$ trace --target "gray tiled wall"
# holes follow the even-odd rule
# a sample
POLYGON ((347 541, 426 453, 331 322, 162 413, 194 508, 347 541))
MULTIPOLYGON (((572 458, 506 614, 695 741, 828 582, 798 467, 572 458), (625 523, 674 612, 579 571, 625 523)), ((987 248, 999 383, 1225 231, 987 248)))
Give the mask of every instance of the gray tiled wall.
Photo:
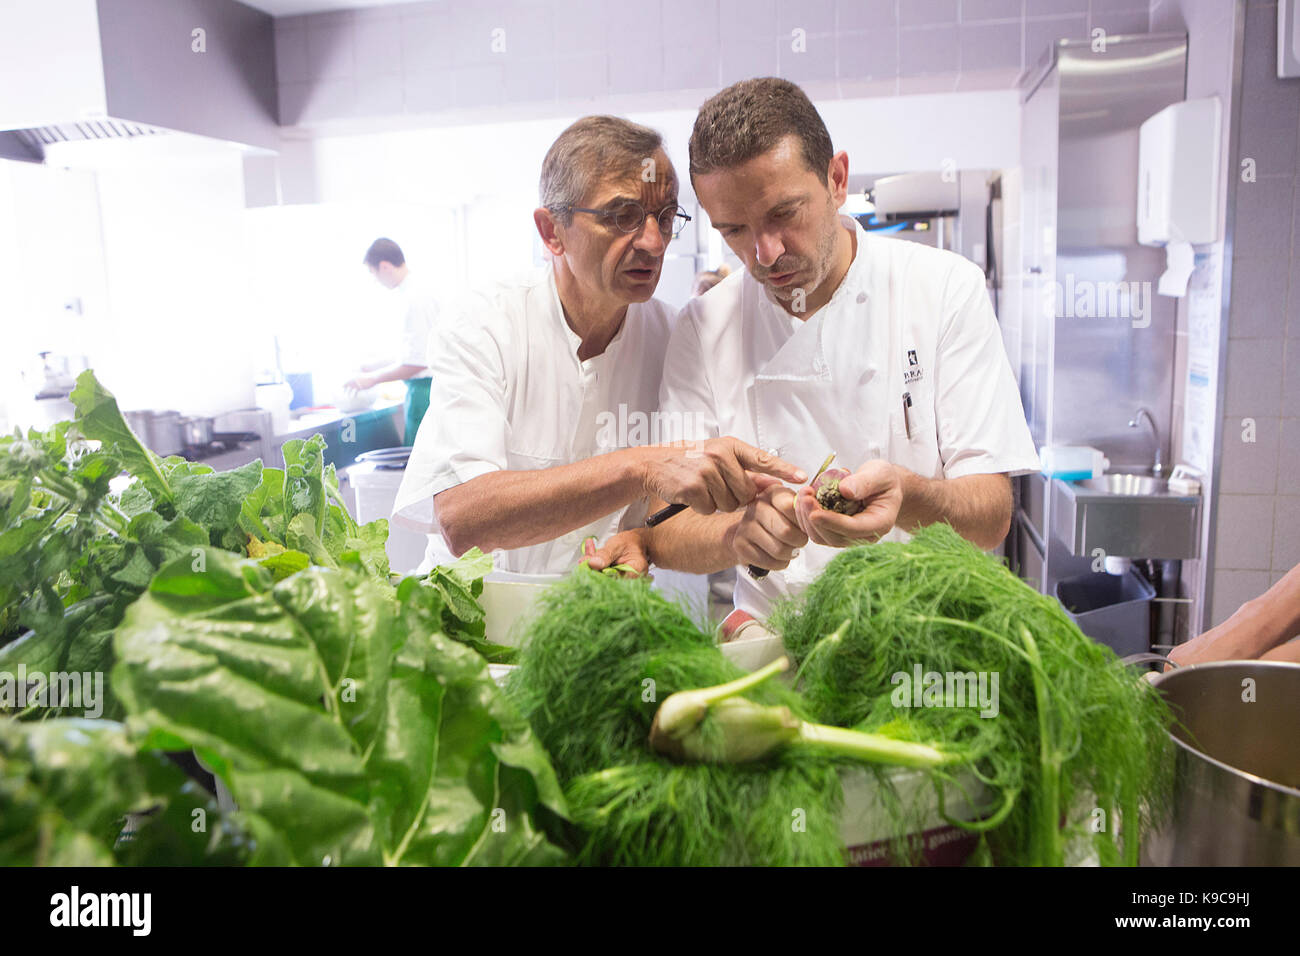
POLYGON ((1232 292, 1226 375, 1214 616, 1222 620, 1248 593, 1233 593, 1233 585, 1264 588, 1300 562, 1300 287, 1291 277, 1300 277, 1300 244, 1296 243, 1300 198, 1297 181, 1300 134, 1300 79, 1277 79, 1277 3, 1252 0, 1247 4, 1242 70, 1241 143, 1232 174, 1241 177, 1240 162, 1254 160, 1257 180, 1237 183, 1232 292), (1245 418, 1255 422, 1254 442, 1243 440, 1245 418), (1242 572, 1219 585, 1219 573, 1242 572))
POLYGON ((785 75, 822 98, 1011 87, 1058 37, 1082 37, 1099 27, 1111 34, 1148 31, 1147 0, 544 0, 484 0, 472 3, 437 1, 281 18, 275 24, 281 124, 307 126, 330 120, 458 113, 505 106, 565 109, 592 100, 618 96, 714 90, 742 78, 759 75, 785 75), (802 31, 802 49, 794 50, 796 29, 802 31))
MULTIPOLYGON (((1210 601, 1210 623, 1220 623, 1244 601, 1260 594, 1300 561, 1300 241, 1300 188, 1300 79, 1277 79, 1277 4, 1268 0, 1246 0, 1238 151, 1229 157, 1227 175, 1237 177, 1227 350, 1224 360, 1222 440, 1210 601), (1241 163, 1253 160, 1255 181, 1243 181, 1241 163)), ((1176 0, 1157 0, 1151 9, 1154 27, 1164 29, 1168 9, 1180 5, 1176 0)), ((1212 28, 1216 20, 1203 26, 1189 22, 1194 61, 1199 30, 1212 28)), ((1220 5, 1223 0, 1195 0, 1220 5)))

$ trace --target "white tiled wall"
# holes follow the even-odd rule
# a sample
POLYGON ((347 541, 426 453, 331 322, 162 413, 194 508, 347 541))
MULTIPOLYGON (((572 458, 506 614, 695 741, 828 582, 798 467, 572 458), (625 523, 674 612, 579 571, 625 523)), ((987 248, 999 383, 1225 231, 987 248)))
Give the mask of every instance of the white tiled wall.
POLYGON ((466 112, 504 106, 563 104, 682 91, 713 91, 747 76, 780 75, 802 84, 817 98, 1009 88, 1059 37, 1084 37, 1097 27, 1111 34, 1148 31, 1147 0, 479 0, 473 3, 428 2, 280 18, 275 25, 281 123, 310 126, 324 121, 466 112))

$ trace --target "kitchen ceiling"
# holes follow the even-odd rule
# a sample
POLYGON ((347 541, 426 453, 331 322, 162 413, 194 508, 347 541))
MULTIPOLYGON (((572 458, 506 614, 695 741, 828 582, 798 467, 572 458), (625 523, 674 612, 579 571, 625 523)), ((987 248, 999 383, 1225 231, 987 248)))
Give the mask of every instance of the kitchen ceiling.
POLYGON ((277 17, 284 17, 328 11, 395 5, 402 3, 419 2, 419 0, 240 0, 245 4, 277 17))

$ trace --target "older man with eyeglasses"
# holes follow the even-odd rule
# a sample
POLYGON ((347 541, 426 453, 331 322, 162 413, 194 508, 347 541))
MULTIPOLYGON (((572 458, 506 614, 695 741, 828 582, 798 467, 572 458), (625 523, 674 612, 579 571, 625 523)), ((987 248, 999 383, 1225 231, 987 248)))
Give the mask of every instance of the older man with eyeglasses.
POLYGON ((534 221, 550 262, 528 278, 499 284, 439 319, 430 351, 431 395, 397 499, 393 520, 431 534, 425 567, 444 562, 474 547, 493 553, 498 570, 529 574, 566 572, 578 562, 582 540, 642 525, 650 496, 707 514, 741 508, 776 480, 805 481, 801 471, 765 452, 727 436, 692 445, 651 445, 652 434, 610 436, 609 422, 648 421, 656 413, 673 311, 653 298, 668 243, 689 218, 678 206, 678 180, 657 132, 623 119, 597 115, 579 120, 557 137, 544 160, 534 221))

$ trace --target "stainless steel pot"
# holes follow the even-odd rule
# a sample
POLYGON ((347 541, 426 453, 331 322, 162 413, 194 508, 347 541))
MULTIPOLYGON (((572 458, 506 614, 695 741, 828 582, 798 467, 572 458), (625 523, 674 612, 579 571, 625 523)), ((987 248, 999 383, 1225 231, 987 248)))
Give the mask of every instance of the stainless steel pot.
POLYGON ((206 416, 190 416, 181 418, 179 422, 183 442, 186 448, 204 448, 213 441, 213 418, 206 416))
POLYGON ((1143 862, 1153 865, 1259 865, 1300 866, 1300 664, 1252 661, 1225 661, 1174 670, 1158 675, 1151 681, 1171 706, 1179 723, 1170 731, 1176 746, 1176 777, 1171 820, 1163 829, 1150 835, 1143 850, 1143 862))
POLYGON ((173 410, 134 410, 125 412, 123 416, 132 431, 148 449, 163 457, 180 453, 186 444, 182 428, 182 419, 178 412, 173 410))
POLYGON ((148 446, 149 424, 153 412, 145 410, 124 411, 123 416, 133 433, 148 446))
POLYGON ((157 454, 164 457, 180 453, 185 445, 181 430, 179 413, 173 410, 152 412, 148 424, 148 434, 144 436, 146 445, 157 454))

